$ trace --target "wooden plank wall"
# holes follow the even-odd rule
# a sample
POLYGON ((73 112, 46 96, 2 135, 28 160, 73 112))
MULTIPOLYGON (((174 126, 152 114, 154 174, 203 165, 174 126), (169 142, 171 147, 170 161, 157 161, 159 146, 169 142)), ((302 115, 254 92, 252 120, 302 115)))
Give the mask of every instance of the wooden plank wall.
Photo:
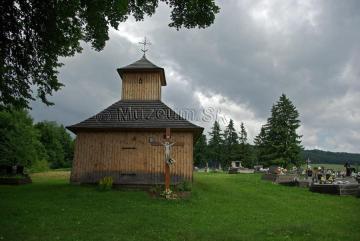
MULTIPOLYGON (((105 176, 112 176, 116 184, 162 184, 164 181, 164 150, 163 146, 154 146, 149 143, 149 137, 151 137, 156 141, 163 141, 163 132, 82 132, 77 135, 75 147, 75 153, 71 177, 71 181, 77 183, 96 183, 101 178, 105 176)), ((172 156, 176 162, 171 168, 172 183, 177 183, 186 180, 191 181, 193 169, 193 134, 188 132, 173 132, 171 142, 183 142, 185 146, 174 146, 172 150, 172 156)))
POLYGON ((122 100, 161 100, 161 81, 159 73, 125 73, 123 77, 122 86, 122 100), (140 84, 140 79, 142 80, 140 84))

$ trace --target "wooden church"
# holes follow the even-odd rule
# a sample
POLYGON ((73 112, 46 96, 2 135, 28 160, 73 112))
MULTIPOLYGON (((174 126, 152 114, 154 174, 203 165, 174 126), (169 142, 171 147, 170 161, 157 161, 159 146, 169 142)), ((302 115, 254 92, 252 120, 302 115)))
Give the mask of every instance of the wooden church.
POLYGON ((70 182, 75 183, 96 183, 105 176, 111 176, 115 184, 134 185, 164 184, 164 171, 167 165, 164 158, 165 152, 164 146, 155 143, 163 143, 165 139, 180 144, 172 146, 171 155, 176 162, 170 169, 171 182, 175 184, 185 180, 192 181, 193 169, 193 147, 197 137, 202 133, 203 128, 193 124, 180 116, 161 101, 162 87, 167 86, 164 69, 153 64, 146 57, 144 52, 143 58, 127 66, 117 69, 122 81, 122 88, 121 99, 99 113, 77 124, 66 127, 76 135, 75 150, 70 182), (168 129, 170 133, 165 134, 168 129))

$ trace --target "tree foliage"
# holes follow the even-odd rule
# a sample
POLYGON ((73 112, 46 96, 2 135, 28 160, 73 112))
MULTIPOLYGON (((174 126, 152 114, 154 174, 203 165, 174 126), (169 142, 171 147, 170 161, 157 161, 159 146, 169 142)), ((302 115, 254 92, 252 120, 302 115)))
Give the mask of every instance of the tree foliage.
POLYGON ((299 114, 296 108, 286 96, 285 94, 282 94, 277 103, 271 108, 271 115, 268 119, 266 125, 264 125, 260 133, 255 140, 255 142, 258 147, 258 152, 261 153, 261 157, 266 163, 271 164, 281 165, 285 167, 289 165, 300 165, 300 153, 302 149, 301 144, 301 136, 297 134, 297 130, 300 126, 299 114))
POLYGON ((229 123, 224 131, 224 157, 226 164, 226 166, 229 166, 231 162, 231 161, 235 161, 237 158, 237 157, 238 135, 235 129, 233 120, 231 118, 229 122, 229 123))
POLYGON ((316 150, 303 150, 301 154, 302 159, 305 160, 309 157, 312 162, 312 163, 316 163, 327 164, 325 163, 332 164, 337 164, 341 163, 344 164, 347 162, 353 165, 356 164, 360 164, 360 154, 358 153, 335 152, 333 152, 320 150, 314 149, 316 150))
POLYGON ((243 166, 251 168, 253 167, 253 159, 251 154, 251 150, 250 146, 248 142, 247 136, 247 132, 246 130, 243 122, 241 122, 240 129, 239 141, 238 152, 238 160, 240 160, 241 161, 243 166))
POLYGON ((46 159, 47 157, 44 148, 39 140, 38 141, 39 134, 33 125, 33 121, 26 111, 7 110, 9 111, 0 111, 0 163, 7 165, 22 165, 28 167, 35 163, 36 161, 46 159))
MULTIPOLYGON (((82 51, 80 41, 89 42, 95 50, 99 51, 103 49, 109 37, 108 33, 110 27, 117 29, 120 23, 126 21, 130 15, 138 21, 143 20, 145 16, 152 16, 159 5, 159 0, 115 0, 111 1, 99 0, 75 0, 71 1, 57 0, 7 0, 0 3, 0 17, 1 21, 0 44, 1 65, 0 70, 0 106, 4 107, 13 106, 17 108, 29 108, 29 100, 34 100, 37 95, 45 104, 52 104, 47 97, 60 89, 62 85, 57 78, 58 68, 63 64, 59 62, 59 57, 71 56, 82 51), (35 96, 33 90, 37 90, 35 96)), ((189 28, 206 28, 214 22, 215 16, 219 11, 219 7, 211 0, 191 0, 187 1, 169 0, 160 0, 168 5, 171 9, 171 21, 169 26, 178 29, 182 27, 189 28)))
POLYGON ((194 165, 199 166, 203 166, 206 162, 208 157, 207 152, 207 140, 205 135, 203 134, 201 134, 194 147, 194 154, 193 152, 194 158, 193 156, 194 161, 194 165))
POLYGON ((215 161, 223 164, 227 164, 225 163, 224 162, 224 155, 223 142, 224 144, 223 136, 221 132, 221 129, 219 124, 218 121, 215 121, 213 126, 211 130, 211 132, 209 132, 210 139, 209 140, 209 149, 208 151, 211 161, 215 161))
POLYGON ((244 145, 247 144, 247 132, 246 130, 243 122, 241 122, 240 128, 239 143, 244 145))
POLYGON ((255 162, 256 157, 254 148, 248 143, 247 139, 247 135, 245 125, 241 122, 240 128, 241 130, 239 134, 237 132, 235 128, 234 121, 230 120, 223 133, 222 132, 219 123, 215 121, 211 130, 212 131, 208 133, 210 138, 208 144, 206 144, 206 136, 204 135, 200 137, 195 146, 194 153, 194 159, 195 165, 203 166, 207 162, 215 164, 222 164, 222 167, 225 168, 229 167, 232 161, 241 161, 243 166, 248 167, 252 167, 255 162))
POLYGON ((66 132, 65 128, 61 125, 59 125, 55 122, 43 121, 45 122, 40 122, 35 125, 36 129, 40 132, 40 138, 39 138, 41 142, 44 146, 48 157, 49 162, 52 168, 70 167, 72 162, 73 156, 74 147, 73 145, 73 141, 69 133, 66 132))
POLYGON ((22 165, 33 170, 41 171, 49 168, 48 163, 50 163, 52 168, 65 167, 69 167, 73 158, 73 151, 74 145, 73 140, 62 125, 59 125, 55 122, 41 122, 34 125, 32 120, 27 111, 10 109, 11 110, 6 110, 0 111, 0 164, 11 165, 22 165))
POLYGON ((265 165, 266 165, 268 160, 269 160, 268 156, 268 152, 267 147, 268 149, 267 137, 266 128, 263 126, 262 126, 259 134, 255 137, 254 142, 256 149, 256 157, 258 161, 258 164, 265 165))

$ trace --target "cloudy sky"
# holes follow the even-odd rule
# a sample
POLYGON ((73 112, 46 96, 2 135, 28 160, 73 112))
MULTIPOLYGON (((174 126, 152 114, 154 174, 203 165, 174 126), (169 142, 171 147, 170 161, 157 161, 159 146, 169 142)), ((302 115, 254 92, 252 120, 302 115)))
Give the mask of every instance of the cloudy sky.
MULTIPOLYGON (((61 60, 66 64, 60 69, 59 79, 65 84, 64 88, 53 96, 55 106, 47 107, 40 102, 33 103, 32 115, 36 121, 53 120, 66 125, 77 123, 95 114, 120 99, 121 81, 115 69, 131 63, 141 58, 138 42, 145 36, 153 43, 146 57, 154 63, 165 68, 168 86, 163 87, 163 101, 173 108, 193 108, 199 110, 210 107, 217 110, 222 123, 232 117, 238 130, 241 121, 245 123, 251 142, 270 113, 271 105, 284 93, 292 100, 300 113, 302 126, 299 132, 303 135, 302 144, 308 149, 316 148, 333 151, 360 152, 360 1, 316 0, 283 1, 277 0, 252 1, 228 0, 218 2, 221 9, 213 25, 206 29, 176 30, 168 27, 170 13, 166 6, 161 5, 154 16, 142 22, 129 21, 120 25, 119 31, 111 30, 110 39, 102 52, 96 52, 84 43, 84 51, 74 57, 61 60)), ((196 122, 208 130, 212 123, 196 122)))

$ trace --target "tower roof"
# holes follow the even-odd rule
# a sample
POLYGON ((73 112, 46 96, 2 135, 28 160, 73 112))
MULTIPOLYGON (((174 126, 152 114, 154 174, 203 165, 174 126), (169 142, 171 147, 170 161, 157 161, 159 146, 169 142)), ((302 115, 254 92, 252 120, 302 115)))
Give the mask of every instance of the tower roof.
POLYGON ((125 73, 134 72, 159 72, 161 77, 161 82, 162 86, 166 86, 166 82, 165 73, 163 68, 157 66, 151 62, 143 55, 143 57, 137 61, 131 64, 117 69, 118 72, 121 78, 123 78, 123 74, 125 73))

